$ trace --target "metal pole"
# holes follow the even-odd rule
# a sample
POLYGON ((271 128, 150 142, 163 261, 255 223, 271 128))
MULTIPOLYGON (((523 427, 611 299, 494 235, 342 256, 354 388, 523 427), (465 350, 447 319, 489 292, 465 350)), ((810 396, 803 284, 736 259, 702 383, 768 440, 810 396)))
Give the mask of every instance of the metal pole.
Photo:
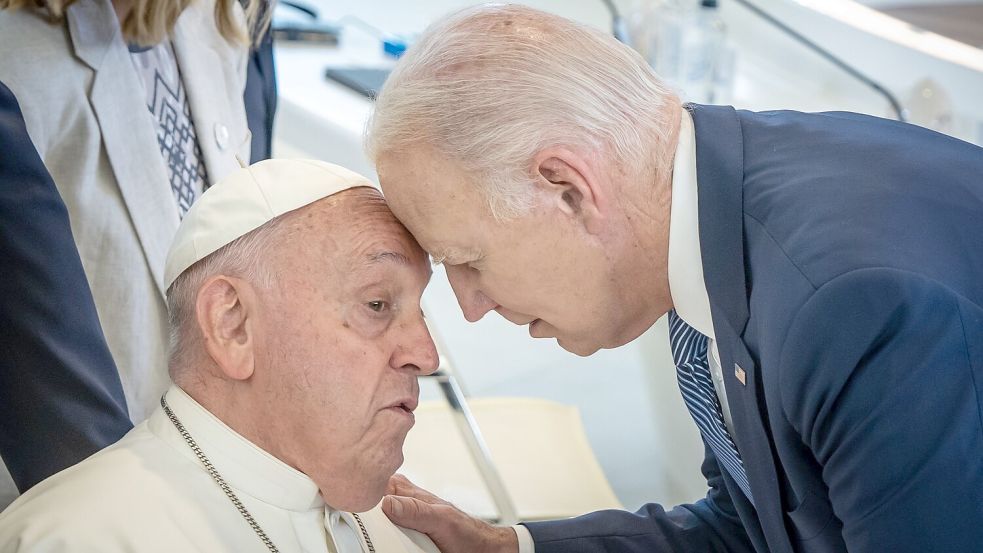
POLYGON ((430 376, 436 379, 452 411, 452 415, 497 509, 499 514, 498 522, 505 525, 512 525, 518 522, 518 515, 499 473, 492 460, 490 453, 467 403, 466 398, 454 375, 446 367, 446 363, 441 363, 441 368, 430 376))

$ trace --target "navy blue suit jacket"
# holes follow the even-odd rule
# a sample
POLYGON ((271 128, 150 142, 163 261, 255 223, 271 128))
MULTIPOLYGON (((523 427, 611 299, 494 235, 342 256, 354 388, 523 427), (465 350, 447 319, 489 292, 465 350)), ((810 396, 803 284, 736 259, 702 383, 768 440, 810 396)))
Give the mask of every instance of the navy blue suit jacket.
POLYGON ((131 427, 117 370, 106 344, 70 227, 67 209, 29 137, 18 105, 10 90, 0 83, 0 284, 0 453, 21 492, 48 476, 79 461, 123 436, 131 427))
POLYGON ((702 468, 711 489, 705 499, 667 511, 652 503, 636 513, 605 511, 569 520, 528 525, 539 553, 690 551, 774 552, 983 552, 983 189, 983 149, 919 127, 850 113, 744 112, 730 108, 690 105, 696 132, 700 233, 704 272, 737 445, 747 469, 756 509, 708 451, 702 468), (745 370, 745 385, 735 377, 735 364, 745 370))
POLYGON ((268 28, 257 46, 251 51, 247 71, 247 78, 244 93, 244 102, 248 127, 252 134, 250 164, 270 158, 272 154, 272 140, 273 128, 278 99, 273 48, 272 30, 268 28))

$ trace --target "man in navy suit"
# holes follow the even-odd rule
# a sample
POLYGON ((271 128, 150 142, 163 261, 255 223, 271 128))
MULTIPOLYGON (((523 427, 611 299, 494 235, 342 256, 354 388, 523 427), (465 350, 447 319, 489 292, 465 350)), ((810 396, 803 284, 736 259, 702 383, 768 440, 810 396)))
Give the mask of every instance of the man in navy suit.
POLYGON ((491 310, 579 355, 628 343, 668 312, 670 337, 681 392, 706 445, 707 497, 669 510, 652 503, 635 512, 606 511, 566 520, 499 529, 479 522, 398 477, 383 507, 395 522, 427 532, 444 552, 644 552, 652 551, 865 552, 983 552, 983 149, 915 126, 849 113, 746 112, 727 107, 682 105, 638 55, 608 37, 558 17, 514 5, 467 9, 432 26, 401 61, 379 96, 368 140, 390 208, 445 269, 467 320, 475 321, 491 310))
POLYGON ((0 260, 0 403, 0 453, 21 493, 48 476, 79 461, 123 436, 131 427, 117 370, 104 339, 70 227, 67 210, 29 137, 17 101, 7 87, 0 83, 0 260))

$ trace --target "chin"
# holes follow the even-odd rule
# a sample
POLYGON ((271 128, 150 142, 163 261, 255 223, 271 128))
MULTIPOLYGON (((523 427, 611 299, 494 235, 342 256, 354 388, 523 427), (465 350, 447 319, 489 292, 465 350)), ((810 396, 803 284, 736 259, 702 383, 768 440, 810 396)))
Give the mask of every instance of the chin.
POLYGON ((335 509, 348 512, 362 513, 370 510, 380 503, 386 492, 389 478, 387 477, 379 481, 367 482, 362 483, 358 490, 353 490, 352 494, 348 497, 331 498, 325 497, 325 502, 335 509))
POLYGON ((361 513, 369 511, 376 507, 382 500, 385 494, 385 490, 384 489, 378 493, 365 498, 364 500, 354 504, 349 508, 344 509, 345 511, 357 513, 361 513))
POLYGON ((322 496, 327 504, 337 510, 359 513, 369 511, 381 502, 387 491, 390 479, 402 463, 403 459, 402 450, 396 449, 380 457, 359 459, 358 466, 346 473, 333 471, 334 480, 321 486, 322 496))
POLYGON ((559 339, 556 340, 559 346, 569 352, 582 357, 587 357, 595 353, 602 348, 600 345, 570 342, 559 339))

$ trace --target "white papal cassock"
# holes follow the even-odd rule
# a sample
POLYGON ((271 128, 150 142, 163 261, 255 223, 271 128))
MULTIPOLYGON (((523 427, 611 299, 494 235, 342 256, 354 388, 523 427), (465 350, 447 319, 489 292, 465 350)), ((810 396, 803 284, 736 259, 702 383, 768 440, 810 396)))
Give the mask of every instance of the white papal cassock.
MULTIPOLYGON (((114 445, 38 484, 0 515, 0 552, 156 552, 261 553, 269 550, 209 474, 163 410, 159 409, 114 445)), ((325 505, 315 482, 237 434, 176 386, 166 394, 169 407, 280 552, 347 553, 370 551, 352 514, 338 512, 325 505)), ((394 526, 378 507, 360 516, 377 553, 439 552, 427 536, 394 526)))

